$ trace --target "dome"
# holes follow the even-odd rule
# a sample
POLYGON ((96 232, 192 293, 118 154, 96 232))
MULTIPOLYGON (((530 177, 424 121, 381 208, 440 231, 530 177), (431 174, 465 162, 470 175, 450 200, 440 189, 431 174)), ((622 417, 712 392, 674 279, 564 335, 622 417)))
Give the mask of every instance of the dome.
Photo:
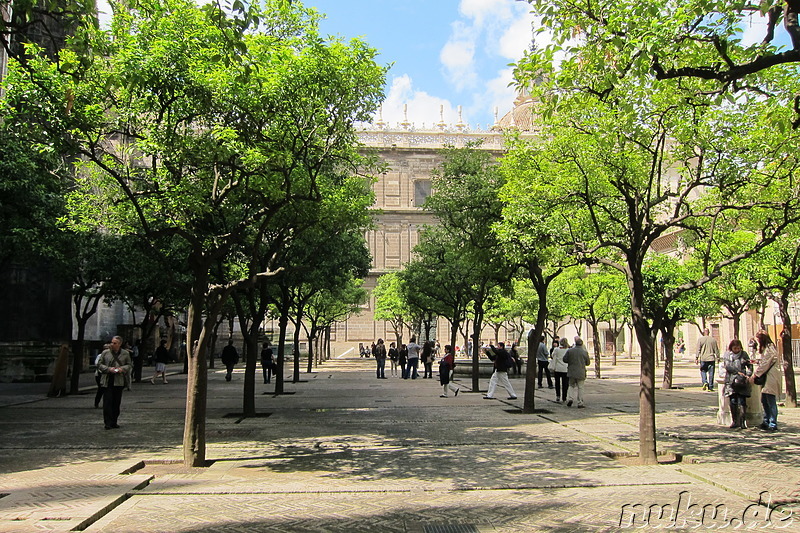
POLYGON ((514 102, 514 108, 503 116, 492 128, 503 131, 513 129, 525 132, 530 132, 534 131, 535 127, 533 116, 535 105, 534 99, 530 96, 526 94, 520 94, 514 102))

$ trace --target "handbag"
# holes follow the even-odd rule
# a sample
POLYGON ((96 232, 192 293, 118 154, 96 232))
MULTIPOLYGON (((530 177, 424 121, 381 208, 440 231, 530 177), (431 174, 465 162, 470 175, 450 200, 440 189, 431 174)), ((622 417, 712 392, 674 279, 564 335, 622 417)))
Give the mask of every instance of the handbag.
POLYGON ((746 392, 748 387, 748 382, 745 376, 741 374, 737 374, 733 379, 731 385, 734 392, 741 394, 742 392, 746 392))
POLYGON ((773 362, 770 366, 763 374, 759 376, 759 375, 755 376, 753 380, 753 383, 757 385, 762 386, 766 384, 767 376, 767 375, 775 363, 773 362))

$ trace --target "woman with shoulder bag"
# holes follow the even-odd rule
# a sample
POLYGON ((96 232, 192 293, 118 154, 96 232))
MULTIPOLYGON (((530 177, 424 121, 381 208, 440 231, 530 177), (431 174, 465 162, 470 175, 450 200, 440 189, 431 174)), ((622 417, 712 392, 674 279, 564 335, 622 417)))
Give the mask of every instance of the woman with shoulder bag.
POLYGON ((750 378, 751 383, 759 384, 763 382, 761 394, 761 401, 764 412, 764 420, 759 428, 768 431, 777 431, 777 418, 778 414, 777 403, 777 398, 781 390, 778 353, 774 343, 766 332, 762 330, 756 336, 759 345, 760 363, 758 367, 750 378))
POLYGON ((753 374, 753 368, 749 356, 744 350, 741 341, 734 338, 729 344, 728 351, 724 357, 725 372, 724 393, 730 400, 730 409, 732 417, 730 428, 746 429, 746 402, 751 393, 751 386, 748 378, 753 374))

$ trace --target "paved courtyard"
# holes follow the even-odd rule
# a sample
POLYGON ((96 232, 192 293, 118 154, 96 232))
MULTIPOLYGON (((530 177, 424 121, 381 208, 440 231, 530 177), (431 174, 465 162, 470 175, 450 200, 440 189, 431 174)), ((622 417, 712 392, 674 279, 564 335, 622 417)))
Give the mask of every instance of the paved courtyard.
POLYGON ((555 403, 553 390, 536 390, 537 414, 521 415, 523 381, 511 378, 520 400, 485 400, 462 378, 460 396, 441 399, 437 380, 376 379, 370 359, 331 360, 297 383, 286 382, 286 395, 274 396, 272 385, 257 384, 257 418, 241 418, 243 371, 241 365, 229 384, 220 369, 210 370, 207 431, 209 467, 188 470, 181 465, 186 376, 172 373, 167 384, 140 383, 124 395, 119 430, 104 431, 101 410, 93 408, 92 375, 86 375, 86 395, 46 399, 47 385, 0 384, 0 531, 224 532, 247 531, 290 532, 579 532, 662 527, 681 531, 713 528, 800 531, 800 412, 780 408, 778 434, 751 429, 739 432, 716 424, 716 395, 700 391, 697 367, 690 361, 676 363, 676 389, 657 392, 659 451, 679 454, 681 461, 653 466, 635 465, 625 456, 638 450, 638 362, 627 360, 612 368, 605 360, 604 379, 587 379, 587 409, 576 409, 555 403))

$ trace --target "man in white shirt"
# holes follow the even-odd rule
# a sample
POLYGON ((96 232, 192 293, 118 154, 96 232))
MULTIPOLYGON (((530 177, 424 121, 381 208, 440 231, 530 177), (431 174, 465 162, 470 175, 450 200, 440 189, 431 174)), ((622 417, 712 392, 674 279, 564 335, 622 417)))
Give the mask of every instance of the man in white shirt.
POLYGON ((416 344, 416 336, 412 336, 408 345, 407 344, 408 358, 406 370, 404 375, 404 379, 412 378, 410 379, 417 379, 418 375, 418 367, 420 351, 423 346, 416 344))

